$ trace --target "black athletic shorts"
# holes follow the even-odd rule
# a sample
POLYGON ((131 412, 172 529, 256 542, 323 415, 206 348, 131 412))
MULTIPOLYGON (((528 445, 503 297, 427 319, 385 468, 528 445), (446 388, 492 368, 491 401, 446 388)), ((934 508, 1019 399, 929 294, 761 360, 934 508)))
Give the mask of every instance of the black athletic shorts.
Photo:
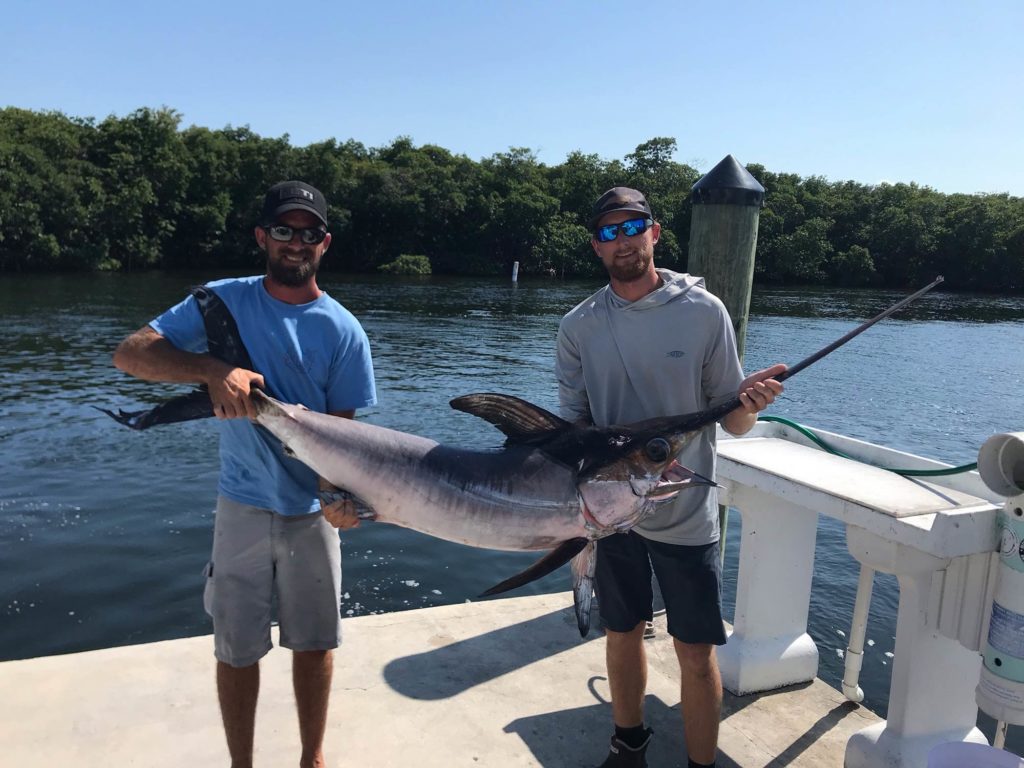
POLYGON ((617 632, 630 632, 641 622, 653 620, 652 566, 665 603, 669 634, 684 643, 724 645, 726 641, 722 612, 721 587, 721 568, 718 542, 700 546, 684 546, 667 544, 647 539, 631 531, 624 534, 614 534, 598 540, 595 586, 601 619, 605 628, 617 632))

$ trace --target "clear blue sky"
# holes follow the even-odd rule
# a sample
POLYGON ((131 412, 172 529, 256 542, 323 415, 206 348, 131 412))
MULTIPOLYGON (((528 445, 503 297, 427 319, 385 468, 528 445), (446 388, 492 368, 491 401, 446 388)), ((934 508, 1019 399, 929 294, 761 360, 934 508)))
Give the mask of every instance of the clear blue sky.
POLYGON ((529 147, 546 164, 560 164, 573 149, 619 160, 652 136, 671 136, 679 142, 676 158, 706 172, 726 154, 779 171, 867 183, 912 181, 946 192, 1005 192, 1024 197, 1024 0, 910 0, 671 2, 606 3, 599 0, 460 0, 389 2, 218 0, 167 2, 4 0, 0 69, 0 104, 100 119, 146 106, 175 108, 189 124, 215 128, 246 125, 264 137, 288 135, 295 146, 334 137, 380 147, 403 135, 479 159, 512 147, 529 147))

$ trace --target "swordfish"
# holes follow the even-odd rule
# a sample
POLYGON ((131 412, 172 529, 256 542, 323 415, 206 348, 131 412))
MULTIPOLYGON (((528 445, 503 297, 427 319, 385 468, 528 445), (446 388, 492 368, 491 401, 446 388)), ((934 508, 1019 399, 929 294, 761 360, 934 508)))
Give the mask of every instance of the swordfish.
POLYGON ((551 550, 530 568, 484 592, 484 596, 501 593, 535 580, 572 560, 574 603, 579 631, 584 637, 589 629, 596 539, 628 530, 682 490, 714 483, 677 463, 674 458, 701 429, 724 415, 720 408, 688 416, 664 418, 608 428, 577 426, 529 402, 508 395, 488 393, 463 396, 451 400, 452 407, 486 419, 507 435, 505 446, 495 451, 477 451, 444 445, 423 437, 321 413, 283 403, 256 389, 251 396, 258 412, 254 420, 281 441, 287 453, 306 464, 327 481, 354 494, 364 508, 362 517, 410 528, 443 539, 477 547, 513 551, 551 550))

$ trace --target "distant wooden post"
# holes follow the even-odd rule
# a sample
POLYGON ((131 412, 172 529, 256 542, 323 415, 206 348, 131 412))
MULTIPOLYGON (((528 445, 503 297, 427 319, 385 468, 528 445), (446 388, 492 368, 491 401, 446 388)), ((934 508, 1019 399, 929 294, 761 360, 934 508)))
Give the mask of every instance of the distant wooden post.
MULTIPOLYGON (((691 274, 704 277, 707 289, 722 301, 729 313, 735 331, 738 353, 742 363, 751 294, 759 214, 764 198, 765 190, 732 155, 728 155, 693 186, 691 197, 693 206, 687 271, 691 274)), ((727 507, 719 506, 721 556, 724 562, 727 526, 727 507)))
POLYGON ((691 198, 693 207, 687 272, 704 277, 708 290, 723 302, 732 320, 741 361, 745 350, 745 335, 749 311, 759 214, 764 198, 765 190, 732 155, 728 155, 693 186, 691 198))

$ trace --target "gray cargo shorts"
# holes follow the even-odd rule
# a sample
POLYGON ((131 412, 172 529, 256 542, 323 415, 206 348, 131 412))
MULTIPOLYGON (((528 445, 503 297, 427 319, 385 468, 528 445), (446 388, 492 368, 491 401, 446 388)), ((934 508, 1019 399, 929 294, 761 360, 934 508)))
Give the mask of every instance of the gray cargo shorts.
POLYGON ((221 496, 217 499, 212 556, 205 570, 204 608, 213 620, 216 659, 233 667, 244 667, 254 664, 272 648, 270 629, 273 598, 275 594, 281 646, 296 651, 327 650, 338 647, 341 637, 340 612, 341 558, 338 532, 318 512, 306 515, 286 516, 240 503, 221 496))

